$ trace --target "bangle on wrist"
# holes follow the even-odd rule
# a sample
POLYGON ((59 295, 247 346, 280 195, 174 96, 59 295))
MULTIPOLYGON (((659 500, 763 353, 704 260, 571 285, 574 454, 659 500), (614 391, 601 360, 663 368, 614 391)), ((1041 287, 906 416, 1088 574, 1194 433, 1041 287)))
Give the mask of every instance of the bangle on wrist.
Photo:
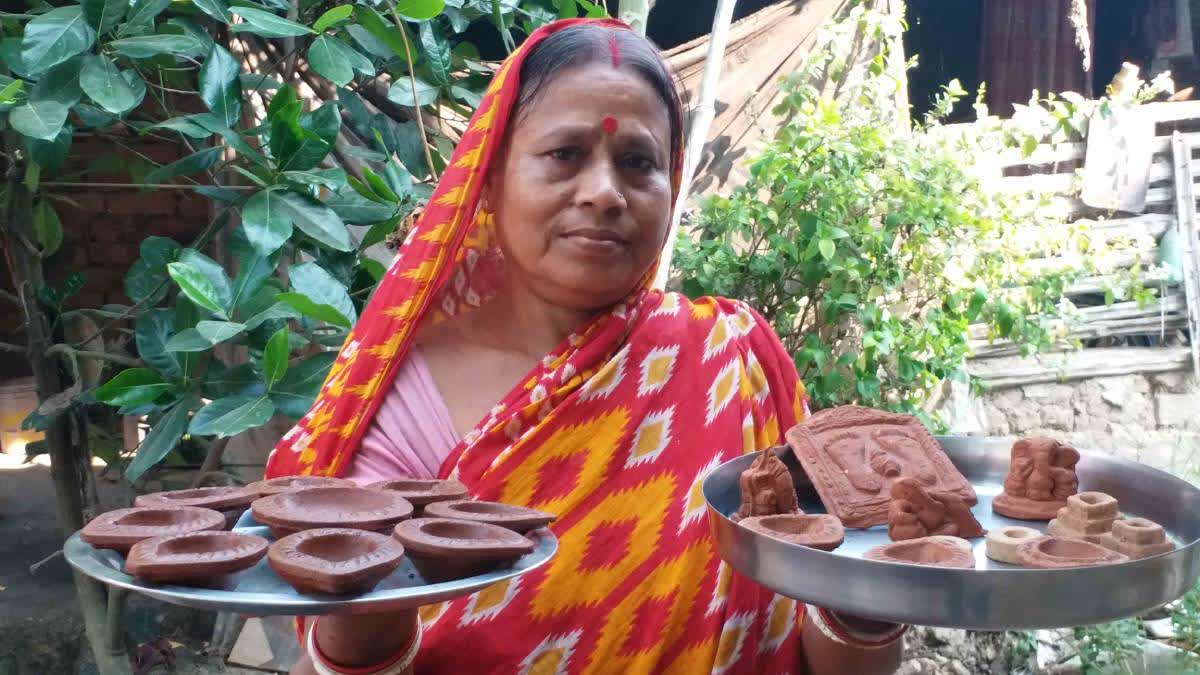
POLYGON ((351 667, 339 665, 330 660, 321 650, 316 638, 316 628, 319 620, 314 618, 308 631, 307 650, 314 668, 319 675, 399 675, 412 666, 420 646, 422 635, 422 623, 418 617, 416 627, 410 642, 392 656, 374 665, 363 667, 351 667))
POLYGON ((903 624, 896 625, 894 629, 879 633, 869 633, 851 627, 841 620, 832 612, 823 608, 809 606, 806 612, 811 618, 812 622, 823 635, 837 643, 863 649, 878 649, 891 645, 903 636, 910 626, 903 624))

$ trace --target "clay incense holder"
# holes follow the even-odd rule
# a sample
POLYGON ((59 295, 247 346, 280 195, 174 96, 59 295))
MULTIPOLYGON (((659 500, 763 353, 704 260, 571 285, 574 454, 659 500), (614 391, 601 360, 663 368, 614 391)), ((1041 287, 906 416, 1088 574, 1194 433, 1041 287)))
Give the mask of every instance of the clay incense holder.
POLYGON ((1164 528, 1156 523, 1145 518, 1135 517, 1116 520, 1113 525, 1112 534, 1116 544, 1116 550, 1132 559, 1139 559, 1175 550, 1175 544, 1167 538, 1164 528))
POLYGON ((1054 537, 1042 537, 1020 544, 1017 548, 1017 556, 1020 564, 1026 567, 1045 569, 1067 568, 1121 563, 1130 560, 1125 555, 1085 541, 1065 539, 1054 537))
POLYGON ((426 505, 434 502, 467 499, 468 491, 465 485, 456 480, 416 479, 397 479, 386 481, 377 482, 367 486, 368 488, 395 492, 410 502, 414 508, 414 517, 420 517, 426 505))
POLYGON ((266 496, 317 487, 355 487, 356 483, 350 480, 332 477, 306 476, 287 476, 250 483, 246 487, 262 496, 266 496))
POLYGON ((500 526, 521 534, 547 525, 555 519, 555 515, 534 509, 495 502, 464 500, 435 502, 427 505, 424 510, 424 516, 430 518, 442 518, 471 521, 500 526))
POLYGON ((184 585, 208 585, 218 581, 225 576, 253 566, 266 554, 268 543, 264 538, 248 534, 220 531, 203 531, 144 539, 133 546, 128 553, 125 564, 126 573, 146 581, 184 585))
POLYGON ((244 486, 216 486, 159 492, 140 495, 135 499, 134 506, 162 506, 171 505, 190 506, 213 509, 222 512, 226 518, 226 529, 231 529, 240 516, 260 494, 244 486))
POLYGON ((987 531, 985 545, 985 552, 987 557, 996 561, 1016 565, 1021 564, 1017 554, 1017 548, 1023 543, 1045 536, 1040 532, 1032 528, 1018 526, 1007 526, 987 531))
POLYGON ((278 538, 301 530, 338 527, 379 532, 388 530, 398 522, 411 516, 413 507, 407 500, 395 493, 358 487, 319 487, 272 495, 255 500, 251 507, 255 520, 270 527, 278 538))
POLYGON ((285 537, 270 545, 267 555, 269 565, 277 575, 302 593, 325 593, 337 595, 355 595, 368 592, 400 565, 405 553, 403 546, 387 535, 360 530, 333 528, 305 530, 285 537))
POLYGON ((481 522, 435 518, 421 518, 402 522, 396 526, 393 536, 403 544, 410 560, 427 583, 439 583, 483 574, 509 565, 535 549, 535 542, 506 528, 481 522))
POLYGON ((756 532, 790 543, 828 551, 838 548, 844 542, 844 529, 840 521, 834 516, 826 514, 781 514, 746 518, 740 520, 740 525, 756 532))
POLYGON ((1114 523, 1120 518, 1119 505, 1116 499, 1104 493, 1091 491, 1075 494, 1068 497, 1066 506, 1059 509, 1055 518, 1048 523, 1047 532, 1050 536, 1066 539, 1076 539, 1103 546, 1112 550, 1119 550, 1113 534, 1114 523))
POLYGON ((890 543, 868 550, 863 554, 863 558, 875 561, 941 567, 974 569, 975 563, 971 543, 961 538, 950 536, 936 535, 890 543))
POLYGON ((112 549, 124 554, 137 542, 153 537, 209 530, 221 530, 225 524, 225 516, 215 510, 186 506, 153 506, 118 509, 101 514, 85 525, 79 534, 82 540, 98 549, 112 549))

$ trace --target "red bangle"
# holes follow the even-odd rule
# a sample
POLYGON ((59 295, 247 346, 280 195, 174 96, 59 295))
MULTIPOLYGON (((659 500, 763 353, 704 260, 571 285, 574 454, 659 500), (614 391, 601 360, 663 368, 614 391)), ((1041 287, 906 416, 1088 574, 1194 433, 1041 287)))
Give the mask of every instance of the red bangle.
POLYGON ((909 625, 901 625, 888 633, 880 634, 869 634, 854 630, 847 626, 831 612, 823 608, 812 608, 817 610, 813 616, 818 628, 826 631, 836 640, 845 644, 864 649, 876 649, 889 645, 901 637, 908 629, 909 625))

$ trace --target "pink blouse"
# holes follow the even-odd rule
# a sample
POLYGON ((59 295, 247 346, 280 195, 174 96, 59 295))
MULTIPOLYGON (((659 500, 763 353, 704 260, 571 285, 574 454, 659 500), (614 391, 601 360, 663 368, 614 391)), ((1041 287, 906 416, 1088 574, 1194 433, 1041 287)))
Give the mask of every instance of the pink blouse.
POLYGON ((351 462, 344 477, 362 484, 398 478, 428 479, 437 477, 441 464, 459 442, 449 411, 432 377, 427 363, 415 344, 400 368, 351 462))

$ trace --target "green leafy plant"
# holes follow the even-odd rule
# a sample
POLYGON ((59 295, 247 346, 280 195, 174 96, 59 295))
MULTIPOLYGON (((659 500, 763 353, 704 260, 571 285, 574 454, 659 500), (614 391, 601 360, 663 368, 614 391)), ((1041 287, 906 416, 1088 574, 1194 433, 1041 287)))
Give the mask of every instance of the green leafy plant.
POLYGON ((1128 619, 1110 623, 1091 626, 1077 627, 1073 629, 1076 650, 1080 659, 1082 671, 1087 675, 1103 672, 1106 666, 1121 666, 1127 669, 1126 661, 1141 654, 1142 630, 1140 619, 1128 619))

